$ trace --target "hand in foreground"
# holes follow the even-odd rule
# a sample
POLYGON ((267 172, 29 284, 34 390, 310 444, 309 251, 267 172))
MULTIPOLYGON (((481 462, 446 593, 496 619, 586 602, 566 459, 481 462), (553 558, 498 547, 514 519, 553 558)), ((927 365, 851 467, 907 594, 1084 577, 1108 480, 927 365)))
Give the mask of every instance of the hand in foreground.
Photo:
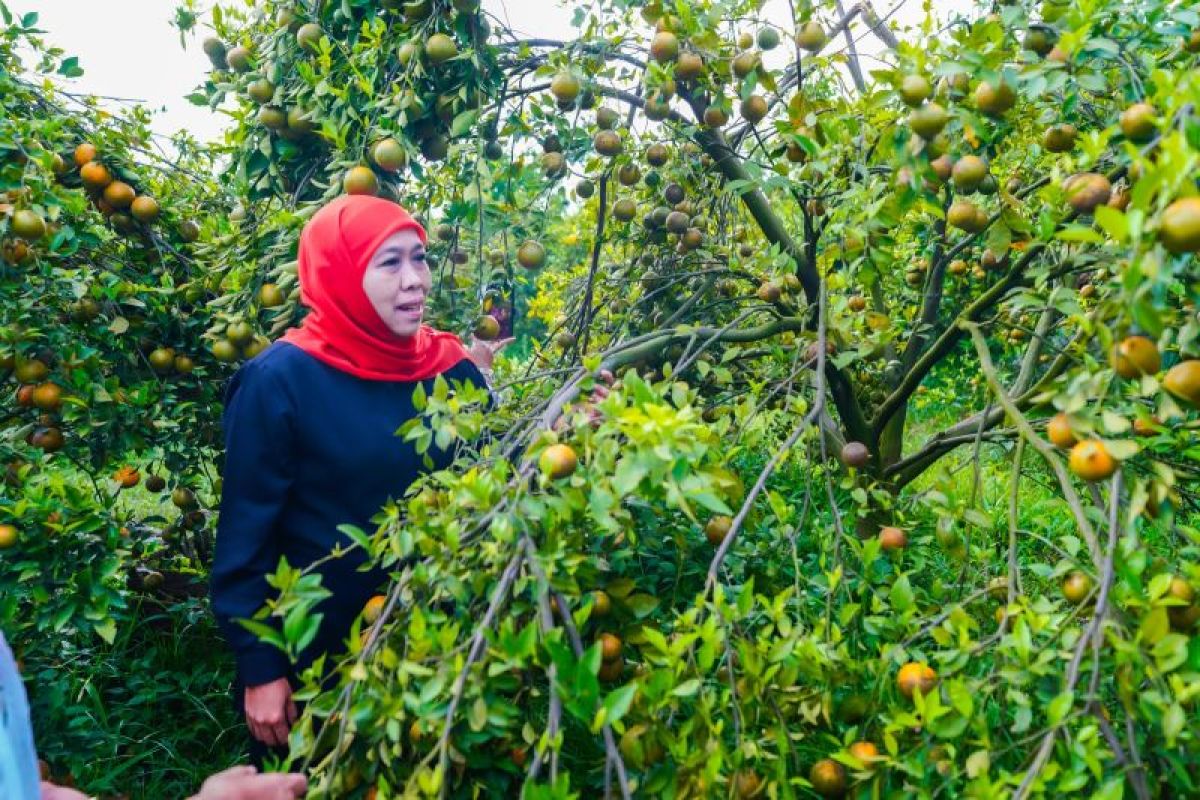
POLYGON ((307 789, 306 779, 302 774, 274 773, 259 774, 254 766, 236 766, 207 778, 199 792, 190 800, 293 800, 304 796, 307 789))
POLYGON ((89 800, 87 795, 74 789, 55 785, 47 781, 42 781, 40 785, 40 794, 41 800, 89 800))
POLYGON ((255 739, 269 746, 279 747, 286 746, 290 728, 297 716, 297 708, 292 699, 291 686, 286 678, 281 678, 266 684, 245 688, 245 714, 251 733, 255 739))
POLYGON ((516 340, 512 337, 491 341, 480 340, 472 337, 470 345, 467 349, 468 357, 482 370, 491 370, 496 354, 505 347, 516 340))

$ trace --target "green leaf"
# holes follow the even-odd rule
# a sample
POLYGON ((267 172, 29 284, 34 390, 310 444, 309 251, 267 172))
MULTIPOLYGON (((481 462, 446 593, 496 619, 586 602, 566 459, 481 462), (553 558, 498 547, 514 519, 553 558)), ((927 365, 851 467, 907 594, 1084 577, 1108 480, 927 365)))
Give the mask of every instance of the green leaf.
POLYGON ((1048 704, 1046 711, 1048 724, 1053 725, 1058 724, 1067 714, 1072 708, 1074 701, 1074 691, 1066 691, 1061 693, 1048 704))
POLYGON ((627 712, 637 692, 637 683, 630 683, 616 689, 604 697, 603 705, 607 713, 607 720, 610 724, 623 718, 627 712))
POLYGON ((109 616, 104 619, 93 623, 94 630, 106 643, 111 645, 114 642, 117 631, 115 621, 109 616))
POLYGON ((451 135, 454 137, 460 137, 470 132, 478 117, 479 112, 476 110, 468 110, 457 115, 453 121, 451 127, 451 135))
POLYGON ((1162 640, 1170 631, 1169 619, 1167 609, 1158 606, 1145 615, 1139 628, 1140 636, 1146 644, 1153 645, 1162 640))
POLYGON ((1071 225, 1058 232, 1055 238, 1064 241, 1100 244, 1104 243, 1104 238, 1092 228, 1078 225, 1071 225))
POLYGON ((483 730, 487 723, 488 711, 487 704, 483 698, 479 697, 473 703, 468 716, 468 721, 471 729, 476 732, 483 730))
POLYGON ((651 614, 657 607, 659 603, 658 599, 651 595, 642 593, 631 595, 623 600, 624 604, 638 620, 651 614))
POLYGON ((1179 734, 1181 733, 1186 722, 1186 716, 1180 704, 1176 702, 1171 705, 1163 716, 1162 724, 1164 736, 1169 747, 1174 747, 1179 734))
POLYGON ((1093 212, 1096 223, 1117 243, 1123 243, 1129 238, 1129 226, 1127 218, 1121 210, 1105 205, 1100 205, 1093 212))
POLYGON ((889 593, 889 602, 894 609, 903 612, 913 607, 914 595, 907 575, 901 575, 893 584, 889 593))

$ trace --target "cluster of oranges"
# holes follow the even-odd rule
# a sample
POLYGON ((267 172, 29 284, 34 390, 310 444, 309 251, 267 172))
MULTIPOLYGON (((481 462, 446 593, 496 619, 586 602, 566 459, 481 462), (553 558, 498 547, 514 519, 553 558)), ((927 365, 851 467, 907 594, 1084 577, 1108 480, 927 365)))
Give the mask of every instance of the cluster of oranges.
MULTIPOLYGON (((153 197, 143 194, 139 195, 132 185, 115 177, 110 169, 98 159, 97 147, 85 141, 76 147, 73 156, 82 184, 87 191, 94 205, 108 220, 114 229, 121 233, 133 233, 137 228, 137 224, 149 225, 159 218, 161 211, 159 204, 153 197)), ((181 235, 187 240, 187 232, 181 229, 181 235)), ((63 163, 63 173, 67 169, 63 163)))
MULTIPOLYGON (((1119 465, 1105 443, 1100 438, 1086 438, 1081 440, 1076 437, 1072 418, 1066 413, 1060 412, 1049 419, 1046 425, 1047 438, 1056 446, 1069 451, 1069 467, 1077 476, 1087 481, 1100 481, 1111 477, 1119 465)), ((1116 376, 1126 380, 1140 379, 1144 376, 1156 376, 1161 369, 1162 357, 1155 342, 1144 335, 1130 335, 1114 345, 1110 355, 1110 363, 1116 376)), ((1195 407, 1200 407, 1200 359, 1184 359, 1166 371, 1161 380, 1161 387, 1176 399, 1195 407)), ((1156 416, 1136 417, 1130 425, 1136 435, 1152 435, 1162 422, 1156 416)))

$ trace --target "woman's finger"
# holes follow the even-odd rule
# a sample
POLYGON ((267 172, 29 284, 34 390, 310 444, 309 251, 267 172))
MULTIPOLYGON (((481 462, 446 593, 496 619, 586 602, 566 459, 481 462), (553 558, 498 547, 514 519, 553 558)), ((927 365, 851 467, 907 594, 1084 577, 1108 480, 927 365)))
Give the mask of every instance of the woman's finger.
POLYGON ((286 718, 289 727, 294 724, 298 716, 298 710, 294 701, 289 698, 286 709, 286 718))
POLYGON ((281 747, 287 746, 290 730, 290 726, 288 722, 282 720, 272 728, 278 745, 281 747))

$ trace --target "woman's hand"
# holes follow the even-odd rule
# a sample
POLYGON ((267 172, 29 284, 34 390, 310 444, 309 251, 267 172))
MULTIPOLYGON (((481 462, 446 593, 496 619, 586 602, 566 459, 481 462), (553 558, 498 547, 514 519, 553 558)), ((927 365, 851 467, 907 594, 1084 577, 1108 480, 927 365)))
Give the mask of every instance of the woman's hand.
POLYGON ((297 708, 292 699, 292 690, 287 678, 280 678, 269 683, 245 689, 244 703, 246 719, 251 732, 255 739, 269 746, 286 746, 290 728, 297 716, 297 708))
POLYGON ((208 778, 192 800, 291 800, 304 796, 307 789, 306 778, 301 774, 269 773, 259 774, 253 766, 236 766, 208 778))
POLYGON ((479 369, 486 373, 491 371, 496 354, 505 347, 515 341, 513 337, 492 341, 484 341, 472 337, 470 345, 467 349, 468 356, 479 369))

